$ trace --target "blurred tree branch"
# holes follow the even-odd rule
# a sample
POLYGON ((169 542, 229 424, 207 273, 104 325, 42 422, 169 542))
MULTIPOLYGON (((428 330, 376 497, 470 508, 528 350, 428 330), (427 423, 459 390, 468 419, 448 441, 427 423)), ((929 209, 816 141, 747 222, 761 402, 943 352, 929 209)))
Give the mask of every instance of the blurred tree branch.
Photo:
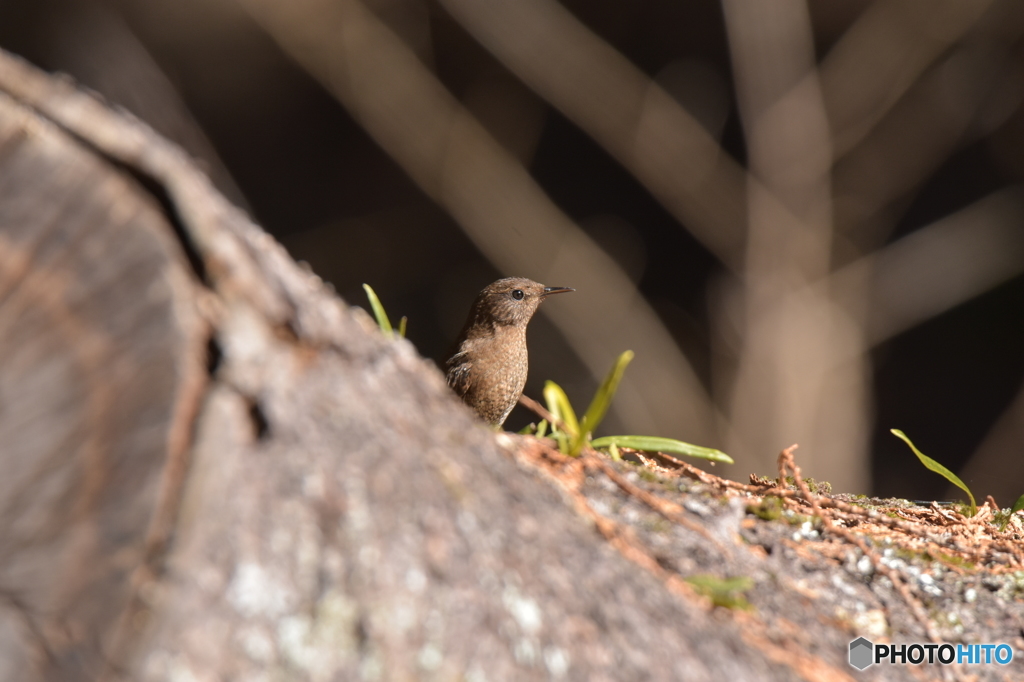
POLYGON ((819 75, 830 124, 835 158, 839 159, 857 147, 947 49, 963 36, 992 4, 992 0, 939 0, 932 2, 908 2, 896 0, 883 0, 870 4, 822 61, 819 75))
POLYGON ((1011 187, 988 196, 969 206, 913 233, 837 271, 827 283, 838 301, 845 303, 848 309, 866 316, 867 344, 875 346, 984 292, 1024 272, 1024 235, 1020 228, 1024 221, 1024 198, 1020 187, 1011 187), (860 292, 864 282, 869 282, 870 296, 865 303, 860 292))
POLYGON ((553 204, 513 156, 503 149, 385 25, 358 0, 306 0, 286 4, 261 0, 240 0, 243 6, 291 56, 337 97, 429 196, 447 209, 486 256, 504 272, 524 274, 526 268, 538 279, 567 283, 588 294, 570 306, 554 301, 543 308, 596 378, 602 377, 618 353, 629 347, 638 353, 613 408, 636 430, 682 436, 694 441, 714 443, 714 407, 683 354, 621 268, 598 247, 553 204))
POLYGON ((745 172, 683 107, 659 86, 553 0, 523 0, 507 3, 491 3, 478 0, 439 0, 446 9, 509 69, 591 136, 637 177, 688 230, 731 270, 741 270, 745 232, 745 172))
POLYGON ((287 51, 336 95, 428 194, 449 211, 492 262, 509 273, 533 265, 594 294, 594 305, 549 308, 554 321, 596 377, 617 350, 634 346, 639 360, 624 388, 620 413, 636 430, 649 429, 716 441, 731 432, 750 456, 797 438, 805 443, 805 457, 830 452, 816 473, 861 488, 869 427, 868 348, 1015 275, 1022 269, 1012 228, 1020 209, 1012 191, 997 193, 888 247, 884 244, 912 194, 956 148, 994 126, 992 92, 1016 72, 1007 68, 1009 49, 1024 31, 1016 5, 998 0, 928 3, 879 1, 868 6, 818 65, 806 4, 795 0, 764 14, 743 3, 726 3, 726 19, 751 171, 738 165, 680 104, 556 1, 532 0, 494 5, 474 0, 439 0, 440 4, 508 69, 590 135, 630 172, 735 275, 712 317, 725 324, 717 338, 714 397, 703 392, 679 349, 618 267, 557 209, 529 177, 394 34, 358 0, 333 3, 311 0, 287 7, 261 0, 239 0, 287 51), (710 425, 719 405, 731 405, 714 427, 710 425), (723 340, 739 338, 738 351, 723 340))
POLYGON ((882 245, 902 212, 890 206, 921 185, 956 149, 986 131, 975 126, 979 113, 1001 83, 999 76, 1005 72, 1010 45, 1024 28, 1020 21, 1007 23, 1002 20, 1001 3, 964 41, 951 48, 946 56, 919 78, 856 147, 849 150, 835 168, 836 223, 839 230, 854 240, 864 252, 882 245))
POLYGON ((782 446, 788 439, 802 444, 817 475, 861 490, 868 484, 863 459, 868 429, 867 363, 858 326, 837 307, 827 292, 807 287, 831 271, 833 229, 830 174, 832 163, 831 138, 815 64, 813 32, 805 0, 791 0, 766 4, 727 0, 723 5, 740 109, 748 149, 750 174, 760 182, 748 184, 748 234, 742 296, 732 303, 742 308, 743 334, 735 376, 728 389, 733 432, 737 440, 730 451, 756 458, 761 471, 771 466, 766 444, 782 446), (774 200, 789 208, 789 215, 776 210, 774 200))

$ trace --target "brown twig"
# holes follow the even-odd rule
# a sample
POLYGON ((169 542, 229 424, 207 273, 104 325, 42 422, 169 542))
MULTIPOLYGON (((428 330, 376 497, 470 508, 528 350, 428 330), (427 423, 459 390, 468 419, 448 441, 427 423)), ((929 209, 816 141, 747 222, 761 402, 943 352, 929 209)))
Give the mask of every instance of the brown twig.
POLYGON ((591 448, 587 448, 584 453, 584 463, 592 469, 598 469, 617 485, 625 493, 637 499, 669 521, 685 527, 699 534, 725 553, 730 552, 718 539, 713 537, 707 529, 683 516, 681 506, 663 499, 627 481, 605 461, 598 455, 597 451, 591 448))
POLYGON ((559 452, 540 439, 529 439, 530 447, 512 450, 517 460, 540 470, 561 487, 569 496, 578 513, 593 522, 596 528, 614 548, 627 559, 647 570, 663 581, 671 592, 697 602, 707 609, 712 605, 708 599, 697 594, 679 575, 664 568, 650 552, 633 535, 630 529, 599 513, 593 508, 581 490, 585 479, 584 473, 588 467, 585 458, 572 458, 559 452))
POLYGON ((567 432, 565 425, 562 421, 553 416, 545 407, 535 400, 523 394, 518 399, 519 404, 532 411, 553 426, 567 432))
POLYGON ((784 485, 787 468, 791 472, 795 483, 804 498, 811 506, 815 515, 821 520, 824 530, 838 536, 855 545, 871 560, 875 570, 889 579, 911 609, 931 642, 941 643, 941 638, 925 612, 922 604, 911 591, 908 584, 897 571, 884 564, 879 557, 863 538, 845 528, 835 525, 829 516, 823 513, 818 503, 819 496, 812 494, 802 477, 800 468, 796 465, 793 452, 798 446, 794 444, 781 452, 778 459, 779 469, 779 486, 784 485))

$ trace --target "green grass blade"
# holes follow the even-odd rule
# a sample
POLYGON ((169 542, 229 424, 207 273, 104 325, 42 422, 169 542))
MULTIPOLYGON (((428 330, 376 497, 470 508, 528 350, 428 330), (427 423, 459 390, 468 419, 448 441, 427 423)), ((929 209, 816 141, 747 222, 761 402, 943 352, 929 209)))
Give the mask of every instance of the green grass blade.
POLYGON ((615 364, 597 391, 581 421, 579 432, 572 445, 575 454, 579 452, 586 440, 597 428, 606 414, 627 366, 634 357, 634 353, 628 349, 620 355, 615 364))
POLYGON ((936 461, 928 457, 921 452, 903 432, 897 429, 891 429, 891 433, 906 442, 924 466, 928 469, 943 476, 946 480, 955 485, 965 492, 968 496, 970 500, 970 516, 973 517, 977 513, 977 508, 975 500, 971 492, 965 484, 951 471, 936 461))
POLYGON ((579 431, 579 425, 575 413, 567 396, 562 388, 553 381, 547 380, 543 392, 548 409, 554 416, 564 424, 566 430, 570 436, 575 436, 579 431))
POLYGON ((1021 495, 1017 500, 1009 512, 1003 519, 999 525, 1000 532, 1003 532, 1013 516, 1017 512, 1024 509, 1024 495, 1021 495))
POLYGON ((638 436, 622 435, 604 437, 593 440, 590 444, 596 448, 604 448, 613 445, 617 447, 643 451, 660 452, 673 455, 681 455, 730 464, 734 463, 730 456, 716 449, 694 445, 670 438, 647 436, 638 436))
POLYGON ((366 293, 378 325, 386 337, 393 337, 393 329, 382 304, 375 292, 370 285, 364 283, 363 288, 366 293))
POLYGON ((539 423, 531 423, 523 427, 518 433, 520 435, 530 435, 539 438, 544 438, 547 432, 548 425, 547 421, 542 419, 539 423))
POLYGON ((574 411, 563 389, 557 384, 549 380, 545 384, 543 391, 548 410, 564 426, 564 430, 552 424, 552 435, 559 444, 559 450, 565 454, 570 454, 570 448, 571 444, 579 432, 579 425, 574 411))
POLYGON ((399 324, 398 335, 401 338, 405 338, 406 334, 407 324, 408 318, 404 315, 400 320, 399 324))
POLYGON ((621 461, 621 455, 616 445, 613 443, 608 446, 608 451, 610 456, 612 460, 617 462, 621 461))

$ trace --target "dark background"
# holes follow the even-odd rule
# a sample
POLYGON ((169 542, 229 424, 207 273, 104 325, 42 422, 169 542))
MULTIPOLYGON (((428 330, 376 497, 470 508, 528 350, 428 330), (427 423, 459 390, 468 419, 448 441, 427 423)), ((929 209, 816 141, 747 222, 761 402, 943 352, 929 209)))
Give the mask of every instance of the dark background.
MULTIPOLYGON (((8 0, 0 5, 0 45, 48 70, 65 72, 141 117, 202 159, 221 188, 301 260, 306 261, 350 303, 366 306, 361 283, 372 283, 392 317, 409 316, 408 336, 424 356, 442 361, 477 290, 505 273, 494 269, 446 212, 429 200, 334 98, 283 53, 271 38, 229 1, 179 0, 89 2, 85 0, 8 0)), ((501 141, 525 158, 530 173, 555 203, 630 272, 704 382, 710 382, 709 283, 722 266, 629 173, 575 125, 530 92, 438 6, 426 2, 413 8, 427 15, 433 70, 450 91, 481 118, 522 117, 524 130, 501 141), (490 105, 486 90, 517 93, 508 108, 490 105)), ((944 481, 925 472, 888 430, 896 426, 909 434, 923 451, 958 471, 1018 393, 1024 373, 1024 277, 1018 276, 880 345, 874 351, 873 481, 875 494, 926 499, 948 495, 944 481)), ((685 77, 702 95, 686 104, 740 164, 747 155, 730 74, 730 57, 722 11, 717 1, 580 1, 564 3, 576 16, 651 77, 685 77)), ((1019 99, 988 132, 961 140, 933 174, 896 203, 902 217, 887 241, 896 240, 995 191, 1021 182, 1024 120, 1019 99)), ((531 377, 526 393, 539 398, 543 379, 552 377, 582 404, 597 385, 547 319, 539 316, 531 326, 531 377)), ((834 0, 811 3, 817 54, 822 57, 870 3, 834 0)), ((1005 60, 1014 69, 1023 61, 1018 38, 1005 60)), ((397 16, 399 1, 372 6, 383 17, 397 16)), ((505 427, 516 430, 530 419, 518 408, 505 427)), ((1007 451, 1006 459, 1019 459, 1024 452, 1007 451)), ((1008 487, 1024 493, 1024 479, 1008 487)), ((725 474, 742 479, 748 471, 730 471, 725 474)))

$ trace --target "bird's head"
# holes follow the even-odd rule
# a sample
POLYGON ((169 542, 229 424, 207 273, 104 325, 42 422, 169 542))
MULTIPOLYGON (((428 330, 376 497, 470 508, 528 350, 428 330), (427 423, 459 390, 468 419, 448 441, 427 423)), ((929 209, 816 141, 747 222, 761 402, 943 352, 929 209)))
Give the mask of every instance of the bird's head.
POLYGON ((479 316, 490 319, 499 324, 518 326, 524 326, 530 321, 544 297, 553 294, 574 291, 574 289, 565 287, 548 287, 525 278, 511 277, 498 280, 484 288, 479 294, 474 304, 474 312, 479 316))

